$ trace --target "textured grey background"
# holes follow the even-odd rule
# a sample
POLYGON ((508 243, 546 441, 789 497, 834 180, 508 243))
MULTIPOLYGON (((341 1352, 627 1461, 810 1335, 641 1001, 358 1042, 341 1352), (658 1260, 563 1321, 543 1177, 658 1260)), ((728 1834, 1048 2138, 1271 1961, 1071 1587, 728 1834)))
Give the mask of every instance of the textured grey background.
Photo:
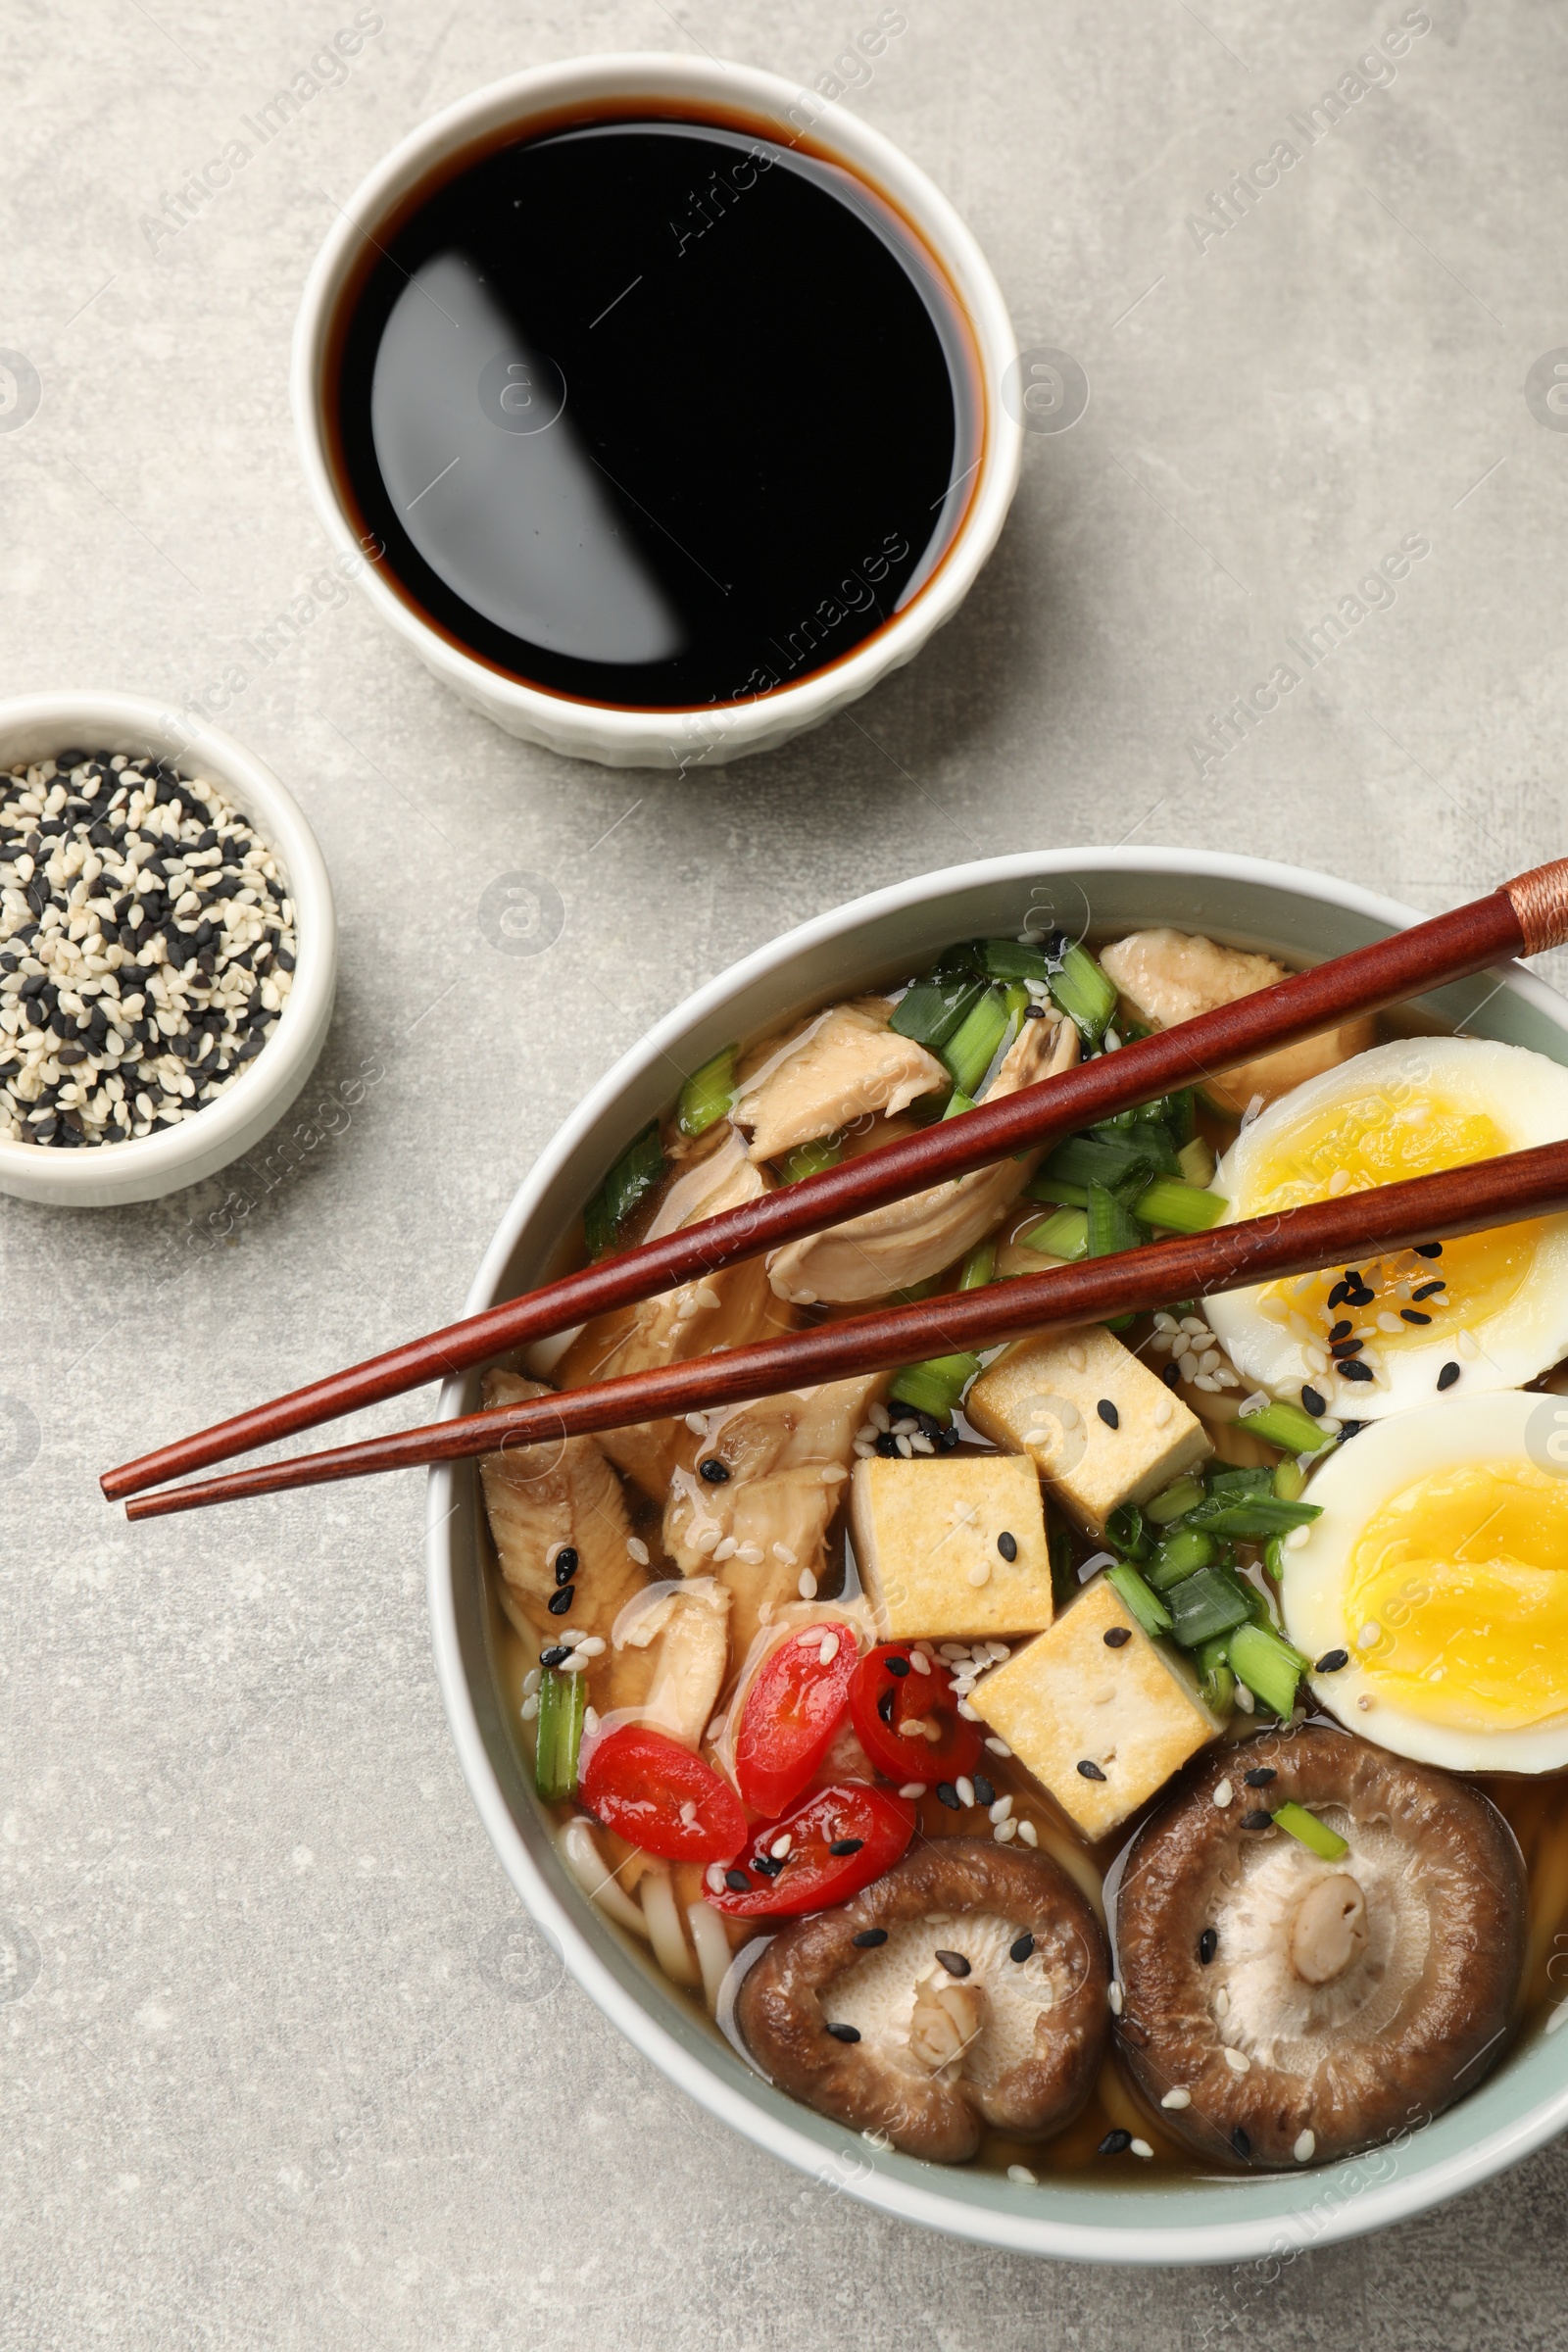
POLYGON ((944 2352, 1215 2341, 1229 2317, 1288 2347, 1560 2341, 1568 2152, 1552 2150, 1450 2211, 1263 2278, 1057 2270, 925 2237, 808 2185, 709 2122, 623 2046, 544 1952, 510 1894, 455 1769, 428 1666, 416 1478, 132 1531, 94 1498, 106 1462, 451 1313, 514 1185, 564 1113, 649 1019, 742 952, 853 892, 977 854, 1095 840, 1228 846, 1329 866, 1436 909, 1559 850, 1568 684, 1560 611, 1568 419, 1524 398, 1527 369, 1568 340, 1562 139, 1568 33, 1559 0, 1430 0, 1431 32, 1236 226, 1200 249, 1186 220, 1399 18, 1398 1, 908 0, 908 24, 851 100, 937 176, 989 250, 1024 339, 1074 353, 1094 393, 1074 430, 1030 438, 1016 512, 967 609, 909 671, 782 757, 687 778, 605 773, 523 749, 465 713, 350 601, 311 612, 275 660, 249 651, 324 561, 291 446, 285 365, 298 288, 334 205, 417 119, 489 77, 588 47, 711 50, 815 81, 873 7, 641 0, 433 9, 383 0, 384 30, 174 234, 159 206, 352 18, 351 1, 10 0, 0 339, 38 369, 38 414, 0 437, 3 690, 91 681, 185 701, 237 665, 247 678, 224 716, 304 801, 336 877, 344 935, 338 1020, 277 1182, 257 1155, 221 1185, 140 1211, 68 1215, 2 1202, 0 1871, 0 2341, 28 2346, 764 2346, 944 2352), (1200 764, 1187 745, 1405 533, 1432 541, 1398 595, 1221 762, 1200 764), (564 908, 561 938, 534 958, 497 954, 479 916, 486 888, 516 871, 548 876, 564 908), (235 1191, 233 1236, 204 1250, 195 1222, 235 1191))

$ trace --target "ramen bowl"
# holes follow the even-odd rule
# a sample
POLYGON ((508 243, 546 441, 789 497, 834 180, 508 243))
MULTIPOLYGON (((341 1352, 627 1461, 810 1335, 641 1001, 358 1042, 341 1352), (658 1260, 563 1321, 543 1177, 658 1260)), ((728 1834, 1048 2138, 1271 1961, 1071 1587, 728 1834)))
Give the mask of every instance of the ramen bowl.
MULTIPOLYGON (((292 397, 299 446, 313 499, 341 559, 388 628, 468 705, 516 737, 609 764, 682 768, 774 748, 846 708, 915 654, 959 606, 996 542, 1017 483, 1022 430, 1002 396, 1017 349, 1004 298, 976 241, 939 190, 893 143, 851 114, 773 75, 734 64, 659 55, 605 55, 528 72, 474 92, 416 129, 373 170, 336 217, 307 280, 293 345, 292 397), (961 445, 976 452, 936 500, 940 529, 886 618, 840 657, 776 684, 751 666, 747 684, 685 708, 651 709, 544 689, 480 653, 457 624, 444 625, 405 581, 350 487, 338 421, 337 387, 350 324, 372 260, 450 172, 534 134, 647 117, 677 125, 684 116, 695 122, 721 122, 842 184, 883 224, 877 233, 910 248, 910 277, 933 284, 962 342, 963 402, 973 411, 961 445)), ((494 355, 473 381, 439 393, 498 467, 519 464, 523 440, 491 436, 476 420, 494 355)), ((678 534, 633 497, 625 517, 687 552, 678 534)), ((501 528, 490 504, 479 499, 463 529, 483 536, 501 528)), ((457 495, 458 473, 450 491, 427 487, 393 503, 399 522, 428 496, 457 495)), ((906 388, 887 386, 888 430, 906 388)), ((573 416, 571 387, 561 377, 565 432, 573 416)), ((838 566, 813 592, 833 604, 838 566)), ((463 368, 436 354, 430 369, 463 368)), ((726 320, 715 312, 712 336, 722 336, 726 320)), ((774 662, 760 641, 753 661, 774 662)), ((517 528, 537 529, 529 509, 517 528)))
MULTIPOLYGON (((991 2170, 931 2165, 879 2146, 785 2097, 582 1894, 557 1852, 554 1822, 534 1797, 531 1766, 500 1669, 500 1637, 477 1475, 468 1463, 435 1470, 428 1491, 428 1589, 437 1675, 464 1774, 505 1869, 546 1939, 590 1997, 643 2054, 710 2113, 787 2163, 887 2214, 995 2246, 1057 2258, 1135 2264, 1206 2264, 1273 2259, 1384 2227, 1461 2193, 1539 2147, 1568 2123, 1568 2036, 1553 2034, 1568 2005, 1537 2014, 1494 2074, 1444 2115, 1347 2161, 1294 2173, 1094 2182, 1057 2173, 1031 2184, 991 2170)), ((606 1076, 548 1147, 516 1194, 478 1270, 465 1311, 474 1313, 550 1278, 586 1200, 618 1152, 668 1102, 673 1068, 691 1070, 730 1040, 762 1031, 788 1013, 922 967, 955 940, 1058 927, 1072 934, 1172 924, 1300 966, 1336 956, 1421 919, 1408 907, 1328 876, 1248 858, 1171 851, 1079 851, 1000 858, 920 877, 857 901, 802 926, 718 976, 667 1016, 606 1076)), ((1413 1009, 1432 1028, 1466 1027, 1568 1064, 1568 1003, 1518 965, 1438 990, 1413 1009)), ((444 1418, 476 1409, 478 1376, 447 1383, 438 1408, 444 1418)))

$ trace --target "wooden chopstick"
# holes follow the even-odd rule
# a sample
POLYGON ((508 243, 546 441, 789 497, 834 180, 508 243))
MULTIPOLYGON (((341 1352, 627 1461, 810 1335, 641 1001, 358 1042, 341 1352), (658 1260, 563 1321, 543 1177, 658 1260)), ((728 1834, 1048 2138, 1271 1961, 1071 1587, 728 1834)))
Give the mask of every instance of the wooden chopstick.
POLYGON ((1533 954, 1568 940, 1568 858, 1518 876, 1487 896, 1209 1012, 787 1187, 765 1198, 632 1250, 232 1417, 108 1472, 99 1482, 110 1500, 124 1497, 504 1353, 1006 1156, 1054 1140, 1224 1069, 1521 954, 1533 954))
POLYGON ((1357 1264, 1388 1251, 1568 1208, 1568 1140, 1389 1186, 1150 1245, 1128 1251, 839 1322, 689 1361, 153 1494, 127 1502, 127 1518, 140 1519, 404 1467, 428 1465, 752 1399, 930 1356, 989 1346, 1015 1335, 1075 1326, 1341 1264, 1357 1264))

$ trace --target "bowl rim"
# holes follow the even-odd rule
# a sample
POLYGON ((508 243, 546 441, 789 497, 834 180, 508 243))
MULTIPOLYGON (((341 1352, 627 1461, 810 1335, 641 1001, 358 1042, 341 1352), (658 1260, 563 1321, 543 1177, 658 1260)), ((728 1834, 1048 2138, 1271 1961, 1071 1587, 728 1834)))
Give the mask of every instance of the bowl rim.
MULTIPOLYGON (((294 906, 297 954, 294 980, 273 1034, 250 1064, 217 1100, 172 1129, 85 1152, 41 1155, 36 1148, 0 1137, 0 1185, 27 1179, 31 1199, 49 1198, 61 1205, 99 1205, 106 1190, 124 1200, 148 1198, 146 1188, 168 1189, 189 1163, 222 1164, 213 1157, 253 1128, 272 1099, 306 1075, 321 1041, 323 1000, 329 1005, 336 975, 336 925, 332 886, 322 854, 299 804, 267 763, 227 732, 204 720, 192 721, 151 698, 107 690, 64 688, 0 700, 0 769, 14 764, 9 745, 53 728, 58 744, 122 750, 169 759, 219 783, 282 861, 294 906)), ((16 759, 54 757, 51 753, 16 754, 16 759)))
POLYGON ((322 525, 382 619, 442 680, 473 704, 505 710, 562 744, 569 741, 626 764, 628 754, 711 737, 726 757, 776 743, 828 717, 913 655, 962 602, 995 545, 1017 486, 1023 428, 1001 398, 1004 377, 1018 344, 1003 293, 973 232, 932 179, 886 133, 776 74, 738 63, 657 52, 608 52, 560 60, 484 84, 416 126, 373 166, 333 220, 310 269, 297 315, 290 367, 290 399, 307 484, 322 525), (804 98, 819 111, 805 138, 883 190, 908 216, 947 272, 975 341, 983 414, 978 481, 951 544, 911 602, 880 631, 842 660, 748 704, 639 710, 557 694, 523 681, 453 643, 379 574, 339 496, 327 457, 321 380, 328 334, 341 285, 363 233, 360 220, 378 221, 429 166, 514 118, 521 125, 553 109, 615 98, 675 99, 760 112, 783 122, 804 98))
MULTIPOLYGON (((1406 2219, 1465 2191, 1523 2159, 1568 2126, 1568 2083, 1454 2153, 1333 2197, 1334 2186, 1390 2152, 1378 2149, 1313 2175, 1263 2175, 1256 2184, 1312 2179, 1323 2183, 1326 2218, 1317 2207, 1204 2223, 1181 2219, 1180 2198, 1162 2186, 1117 2192, 1127 2220, 1111 2224, 972 2202, 863 2160, 852 2142, 836 2164, 822 2139, 734 2087, 680 2040, 616 1975, 583 1931, 575 1890, 564 1901, 523 1840, 490 1759, 465 1665, 456 1612, 455 1467, 442 1464, 428 1476, 426 1505, 427 1593, 436 1678, 463 1774, 502 1865, 551 1947, 597 2006, 661 2072, 711 2114, 820 2183, 886 2213, 963 2239, 1052 2258, 1146 2266, 1278 2261, 1406 2219)), ((831 908, 738 960, 675 1005, 617 1059, 560 1127, 520 1184, 482 1257, 462 1310, 466 1316, 494 1302, 516 1244, 572 1152, 635 1081, 744 989, 877 919, 989 883, 1071 876, 1081 870, 1179 876, 1266 887, 1350 912, 1393 932, 1428 918, 1398 901, 1312 869, 1229 853, 1085 847, 977 860, 910 878, 831 908)), ((1497 966, 1503 985, 1568 1033, 1568 1004, 1552 987, 1515 961, 1497 966)), ((443 1383, 435 1417, 450 1419, 465 1409, 463 1376, 443 1383)), ((1240 2205, 1251 2183, 1225 2187, 1240 2205)))

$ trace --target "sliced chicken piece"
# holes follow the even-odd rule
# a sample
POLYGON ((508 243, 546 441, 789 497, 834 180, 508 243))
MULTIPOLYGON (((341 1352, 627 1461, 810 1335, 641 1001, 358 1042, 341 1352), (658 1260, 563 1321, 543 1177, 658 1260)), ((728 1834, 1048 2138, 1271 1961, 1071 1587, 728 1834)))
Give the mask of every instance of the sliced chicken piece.
POLYGON ((731 1593, 714 1576, 699 1576, 682 1585, 654 1588, 625 1611, 613 1631, 609 1703, 614 1710, 631 1709, 694 1750, 701 1743, 727 1677, 731 1593))
MULTIPOLYGON (((767 1258, 768 1277, 776 1294, 797 1303, 864 1301, 923 1281, 957 1259, 992 1230, 1036 1169, 1039 1152, 1009 1158, 785 1246, 767 1258)), ((1071 1022, 1052 1015, 1023 1023, 984 1100, 994 1102, 1072 1066, 1078 1056, 1078 1032, 1071 1022)))
MULTIPOLYGON (((595 1319, 584 1328, 562 1360, 560 1387, 571 1388, 682 1360, 789 1331, 796 1319, 773 1294, 760 1261, 752 1260, 595 1319)), ((762 1196, 773 1188, 770 1178, 749 1161, 741 1137, 725 1125, 708 1155, 689 1164, 669 1187, 645 1239, 657 1239, 762 1196)), ((671 1448, 680 1424, 663 1419, 605 1433, 596 1443, 651 1497, 663 1498, 676 1458, 671 1448)))
POLYGON ((738 1126, 751 1132, 749 1152, 753 1163, 770 1159, 805 1143, 832 1135, 867 1114, 896 1115, 918 1098, 946 1088, 951 1084, 943 1065, 924 1048, 890 1031, 891 1004, 878 998, 838 1005, 816 1018, 797 1041, 769 1055, 745 1085, 732 1114, 738 1126))
MULTIPOLYGON (((549 1642, 564 1623, 549 1613, 548 1603, 557 1591, 553 1562, 563 1545, 576 1549, 579 1564, 573 1578, 572 1627, 607 1640, 622 1607, 646 1583, 646 1573, 626 1549, 631 1530, 621 1482, 594 1437, 582 1437, 514 1447, 481 1458, 480 1471, 487 1515, 502 1573, 500 1605, 524 1640, 549 1642)), ((497 1370, 486 1374, 482 1392, 486 1407, 517 1403, 551 1393, 545 1385, 497 1370)))
POLYGON ((857 1434, 886 1374, 874 1374, 762 1399, 710 1416, 710 1435, 700 1441, 683 1431, 665 1511, 662 1543, 667 1553, 687 1575, 715 1574, 735 1598, 730 1628, 733 1655, 743 1659, 758 1631, 780 1606, 797 1598, 803 1571, 820 1577, 824 1564, 824 1539, 845 1488, 857 1434), (702 1463, 720 1464, 729 1475, 717 1483, 701 1475, 702 1463))
MULTIPOLYGON (((1102 952, 1099 960, 1119 991, 1125 1008, 1147 1028, 1165 1029, 1288 978, 1287 968, 1264 956, 1217 945, 1206 937, 1163 927, 1133 934, 1102 952)), ((1372 1046, 1377 1040, 1375 1020, 1370 1015, 1359 1017, 1331 1032, 1264 1055, 1203 1080, 1204 1090, 1217 1105, 1240 1116, 1256 1096, 1268 1102, 1372 1046)))

